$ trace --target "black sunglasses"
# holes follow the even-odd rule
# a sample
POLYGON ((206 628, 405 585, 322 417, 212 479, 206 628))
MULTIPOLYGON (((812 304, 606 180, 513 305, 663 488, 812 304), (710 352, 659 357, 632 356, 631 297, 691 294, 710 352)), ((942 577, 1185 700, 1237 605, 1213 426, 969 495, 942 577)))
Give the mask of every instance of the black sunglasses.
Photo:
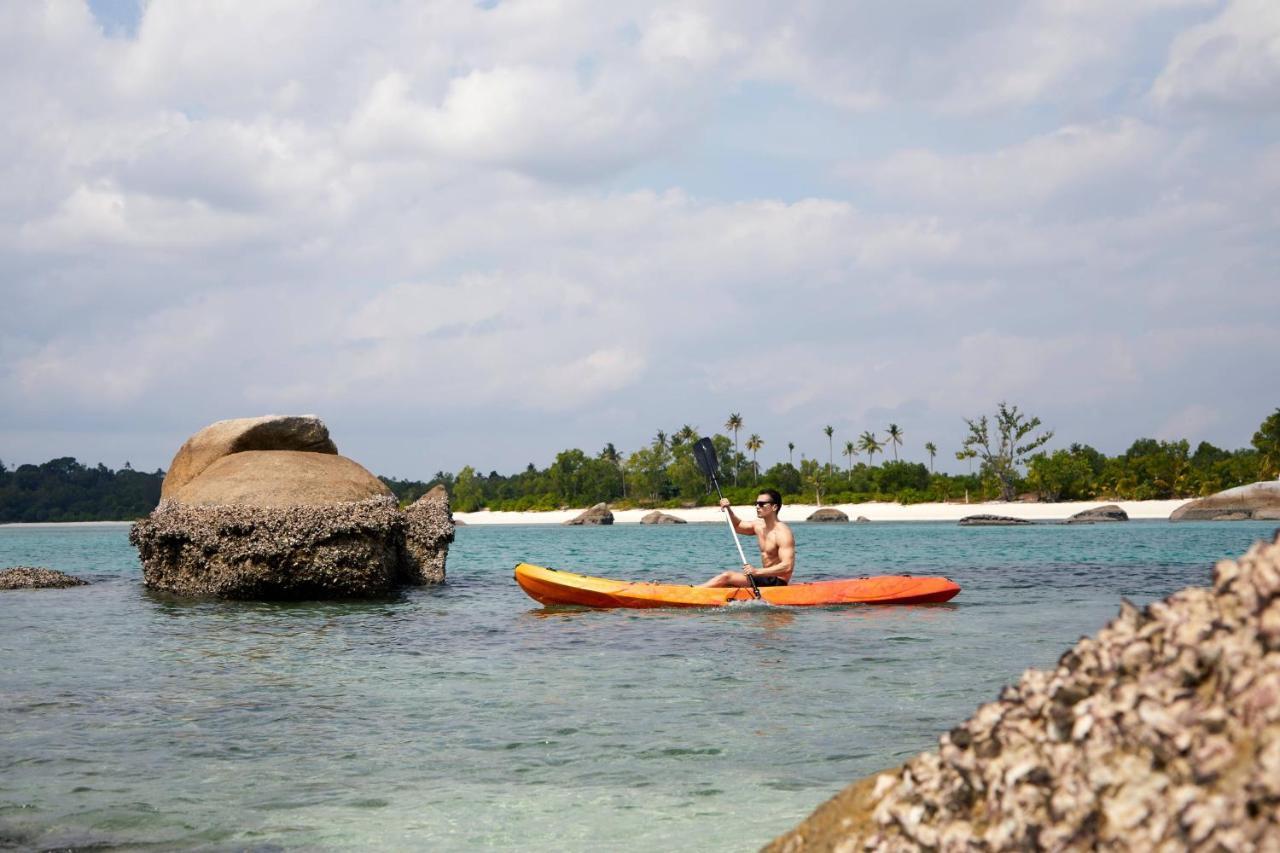
POLYGON ((755 504, 758 507, 763 507, 767 506, 772 505, 773 501, 756 501, 755 504))

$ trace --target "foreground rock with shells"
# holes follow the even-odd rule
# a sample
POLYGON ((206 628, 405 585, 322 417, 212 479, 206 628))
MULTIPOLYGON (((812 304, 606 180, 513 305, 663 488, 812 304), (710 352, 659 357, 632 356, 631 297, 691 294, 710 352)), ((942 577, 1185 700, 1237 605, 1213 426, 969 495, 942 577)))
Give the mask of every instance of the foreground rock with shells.
POLYGON ((1280 535, 1274 544, 1257 543, 1241 559, 1217 564, 1211 588, 1188 588, 1140 610, 1125 601, 1113 622, 1066 652, 1052 672, 1028 670, 1020 681, 941 738, 937 751, 922 753, 895 770, 855 783, 767 848, 774 851, 939 850, 1280 850, 1280 535))

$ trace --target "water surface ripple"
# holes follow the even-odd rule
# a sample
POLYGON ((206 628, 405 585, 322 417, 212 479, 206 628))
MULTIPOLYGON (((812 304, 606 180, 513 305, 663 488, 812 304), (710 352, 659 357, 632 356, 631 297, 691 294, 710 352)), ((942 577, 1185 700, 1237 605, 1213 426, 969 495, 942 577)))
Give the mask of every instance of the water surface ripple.
POLYGON ((1122 596, 1143 604, 1188 585, 1207 585, 1212 563, 1272 534, 1273 523, 1130 524, 963 529, 950 524, 796 525, 800 576, 807 579, 885 573, 944 574, 965 588, 950 605, 789 610, 752 604, 708 611, 543 610, 516 588, 510 570, 520 560, 609 576, 682 582, 702 579, 734 563, 720 526, 577 528, 461 527, 448 563, 449 584, 371 603, 257 604, 178 600, 144 591, 126 527, 0 528, 0 565, 44 565, 94 580, 87 588, 0 593, 0 847, 387 848, 538 850, 750 850, 790 827, 848 782, 934 745, 938 736, 1030 666, 1050 667, 1066 647, 1112 618, 1122 596))

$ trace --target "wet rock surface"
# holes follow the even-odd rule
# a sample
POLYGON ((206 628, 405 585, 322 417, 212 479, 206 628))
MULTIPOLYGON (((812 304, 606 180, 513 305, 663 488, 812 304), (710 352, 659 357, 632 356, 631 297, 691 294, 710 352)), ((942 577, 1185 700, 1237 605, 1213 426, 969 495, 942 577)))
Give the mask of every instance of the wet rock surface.
POLYGON ((685 520, 672 515, 655 510, 647 514, 640 519, 640 524, 651 525, 678 524, 683 524, 687 523, 685 520))
POLYGON ((856 782, 766 849, 774 851, 1046 850, 1274 850, 1280 848, 1280 544, 1258 543, 1237 561, 1222 561, 1215 566, 1212 588, 1188 588, 1140 610, 1125 601, 1113 622, 1067 651, 1052 672, 1028 670, 1020 681, 941 738, 937 750, 920 754, 897 769, 856 782))
POLYGON ((1129 520, 1127 513, 1115 503, 1088 509, 1075 514, 1066 519, 1064 523, 1071 524, 1106 522, 1120 522, 1129 520))
POLYGON ((566 525, 612 525, 614 521, 614 516, 605 503, 598 503, 574 518, 562 523, 566 525))
POLYGON ((383 596, 400 586, 443 582, 444 561, 453 532, 446 501, 413 506, 402 512, 391 498, 373 498, 361 502, 323 506, 269 507, 223 506, 191 506, 163 500, 155 512, 131 528, 130 541, 139 551, 146 586, 183 595, 212 596, 236 599, 312 599, 383 596))
POLYGON ((991 514, 978 514, 961 518, 958 523, 961 526, 1003 526, 1028 525, 1034 523, 1029 520, 991 514))
POLYGON ((88 582, 63 572, 41 567, 17 566, 0 570, 0 590, 63 588, 86 585, 88 582))
POLYGON ((1185 521, 1208 520, 1213 521, 1236 520, 1280 520, 1280 481, 1265 481, 1226 490, 1181 506, 1170 515, 1170 521, 1185 521))
POLYGON ((848 522, 849 518, 847 514, 837 509, 830 507, 826 507, 815 510, 805 521, 812 522, 837 523, 848 522))

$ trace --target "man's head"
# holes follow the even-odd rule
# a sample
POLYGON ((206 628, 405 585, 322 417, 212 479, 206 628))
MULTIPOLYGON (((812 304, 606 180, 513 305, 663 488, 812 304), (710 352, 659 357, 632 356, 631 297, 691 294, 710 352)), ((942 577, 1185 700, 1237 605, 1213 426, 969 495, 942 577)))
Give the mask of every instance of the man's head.
POLYGON ((773 488, 761 490, 758 494, 756 501, 757 514, 762 516, 768 513, 776 514, 782 507, 782 499, 780 493, 773 488))

